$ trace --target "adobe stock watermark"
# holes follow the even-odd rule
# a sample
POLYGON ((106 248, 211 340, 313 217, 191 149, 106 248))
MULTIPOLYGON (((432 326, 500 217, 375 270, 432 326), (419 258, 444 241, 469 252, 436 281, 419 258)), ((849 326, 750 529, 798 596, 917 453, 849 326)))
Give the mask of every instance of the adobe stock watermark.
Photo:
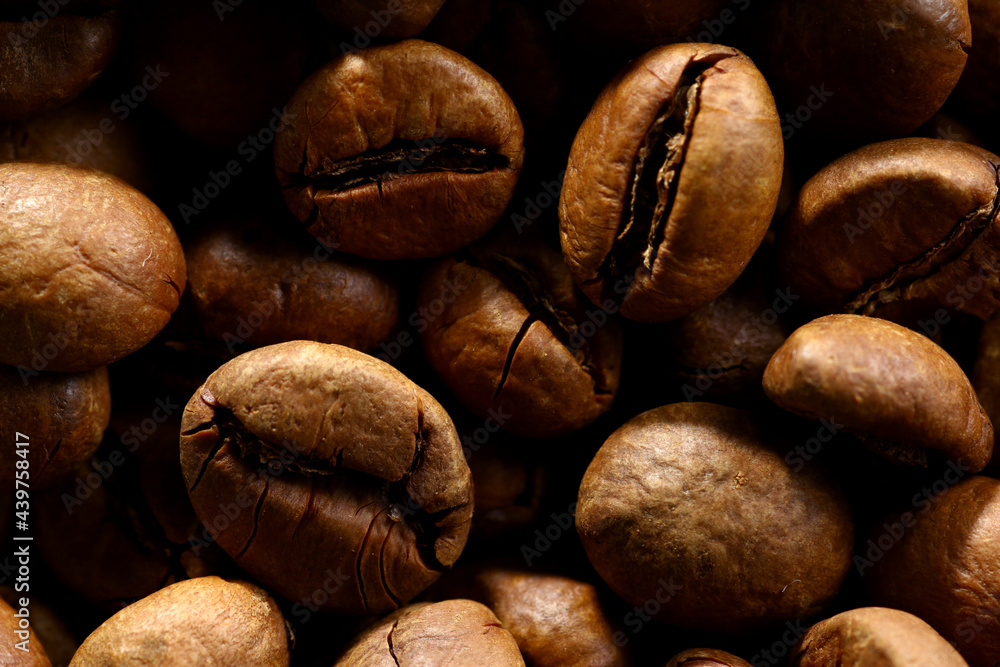
POLYGON ((452 304, 469 286, 450 279, 445 279, 441 293, 426 305, 420 306, 408 316, 407 323, 410 329, 403 329, 391 340, 380 344, 378 351, 373 355, 387 363, 391 363, 399 358, 405 350, 414 344, 417 340, 416 336, 421 334, 443 314, 446 306, 452 304))
MULTIPOLYGON (((623 617, 623 625, 635 636, 645 628, 661 611, 671 600, 683 590, 683 585, 675 584, 672 577, 665 581, 662 577, 658 581, 659 587, 655 593, 640 606, 636 606, 623 617)), ((629 643, 630 639, 625 632, 619 630, 614 633, 612 639, 617 646, 622 647, 629 643)))
POLYGON ((183 403, 174 403, 170 396, 154 399, 153 407, 148 416, 131 425, 129 429, 121 435, 119 440, 121 447, 111 450, 104 459, 92 458, 89 465, 93 469, 84 476, 78 476, 75 481, 73 493, 64 492, 60 497, 66 511, 70 515, 87 500, 113 475, 115 471, 126 463, 128 455, 135 453, 141 445, 156 433, 162 424, 183 408, 183 403))
POLYGON ((45 342, 39 347, 33 348, 29 367, 18 366, 17 369, 22 382, 26 387, 31 377, 36 377, 49 366, 52 361, 56 359, 79 334, 82 326, 79 322, 71 321, 64 328, 62 332, 49 333, 45 342))
POLYGON ((348 575, 344 575, 340 567, 335 572, 329 568, 325 572, 326 577, 320 587, 314 590, 308 595, 301 598, 291 606, 290 611, 296 622, 300 627, 309 622, 313 615, 321 610, 331 597, 337 594, 352 577, 348 575))
POLYGON ((566 172, 562 170, 554 180, 541 183, 541 189, 533 196, 525 197, 521 212, 511 213, 510 220, 518 234, 522 234, 524 229, 532 225, 541 217, 542 213, 551 207, 558 204, 566 172))
POLYGON ((737 22, 739 15, 747 10, 752 5, 752 0, 730 0, 736 9, 724 8, 715 19, 703 20, 702 25, 705 29, 695 35, 688 36, 685 41, 701 43, 715 43, 723 34, 729 26, 737 22))
POLYGON ((856 224, 844 223, 843 228, 849 242, 853 244, 857 238, 865 233, 891 208, 896 204, 899 198, 907 192, 908 188, 905 182, 897 179, 891 182, 886 190, 876 190, 869 200, 870 204, 858 206, 856 224))
POLYGON ((993 256, 979 267, 975 274, 971 276, 961 283, 955 285, 945 296, 945 300, 950 308, 939 308, 929 320, 918 320, 917 325, 924 334, 932 338, 938 334, 944 326, 952 321, 952 311, 960 311, 984 289, 997 283, 997 275, 1000 271, 1000 258, 993 256))
POLYGON ((218 20, 222 23, 225 19, 227 14, 234 11, 242 4, 243 0, 213 0, 212 6, 216 13, 218 20))
POLYGON ((490 407, 487 411, 487 416, 484 420, 482 426, 475 429, 469 434, 461 436, 464 457, 467 461, 486 444, 493 435, 501 430, 504 424, 512 418, 511 414, 505 412, 501 405, 494 409, 490 407))
MULTIPOLYGON (((115 98, 110 105, 110 110, 119 121, 125 121, 148 97, 150 92, 159 86, 171 73, 162 70, 159 64, 154 67, 146 66, 145 74, 137 85, 115 98)), ((105 136, 114 132, 118 126, 112 116, 106 116, 99 121, 96 127, 89 129, 84 129, 63 146, 66 150, 66 161, 81 164, 104 140, 105 136)))
POLYGON ((827 90, 825 83, 817 85, 810 86, 810 94, 803 103, 782 117, 780 122, 783 138, 788 141, 811 120, 815 112, 819 111, 834 95, 833 91, 827 90))
MULTIPOLYGON (((252 311, 237 317, 233 330, 224 333, 222 339, 229 353, 235 355, 239 347, 245 343, 253 334, 267 323, 280 309, 279 296, 269 289, 267 295, 258 300, 251 301, 252 311)), ((294 264, 283 273, 280 280, 282 285, 291 286, 318 270, 321 263, 330 260, 338 244, 328 239, 325 240, 317 237, 311 255, 294 264)))
POLYGON ((771 306, 743 324, 731 347, 725 352, 714 355, 715 361, 706 368, 697 370, 694 384, 686 383, 680 388, 687 402, 698 401, 726 371, 739 363, 745 352, 746 348, 753 345, 773 327, 779 322, 779 316, 788 313, 801 296, 792 292, 790 287, 775 290, 771 306))
POLYGON ((877 21, 877 26, 884 40, 888 41, 893 34, 903 29, 910 19, 913 14, 916 10, 904 3, 895 3, 891 5, 895 8, 887 20, 881 20, 877 21))
POLYGON ((785 631, 768 647, 755 654, 749 661, 752 667, 769 667, 777 664, 783 660, 806 632, 809 628, 805 627, 800 619, 793 622, 786 622, 785 631))
POLYGON ((278 133, 286 129, 288 121, 295 119, 296 114, 289 113, 286 107, 280 110, 276 108, 272 109, 272 116, 268 124, 245 138, 236 148, 237 157, 229 160, 217 171, 210 170, 205 183, 200 187, 192 187, 192 196, 189 202, 182 202, 178 207, 178 213, 187 226, 192 220, 206 210, 209 206, 243 171, 246 166, 251 163, 273 143, 278 133))
POLYGON ((533 543, 529 544, 523 544, 519 550, 525 562, 529 566, 546 552, 568 532, 574 532, 574 527, 577 503, 573 502, 568 506, 566 511, 558 514, 552 513, 550 517, 552 522, 543 528, 535 530, 533 543))
POLYGON ((563 23, 567 21, 586 0, 561 0, 555 9, 547 9, 544 15, 551 31, 555 31, 563 23))
POLYGON ((371 20, 363 25, 354 27, 353 39, 350 43, 343 41, 339 44, 342 55, 358 51, 371 45, 372 41, 380 36, 384 30, 403 9, 402 0, 388 0, 385 9, 370 9, 371 20))
POLYGON ((924 487, 911 498, 911 507, 916 511, 907 511, 901 514, 895 522, 882 524, 883 531, 876 537, 868 539, 864 555, 854 555, 853 563, 860 576, 864 576, 866 570, 872 567, 905 536, 907 530, 911 529, 916 525, 917 515, 927 513, 941 496, 971 473, 971 468, 959 461, 948 461, 946 470, 942 476, 928 487, 924 487))
POLYGON ((815 435, 805 441, 802 445, 798 445, 787 453, 784 458, 785 462, 791 467, 793 472, 799 472, 804 469, 806 463, 812 460, 823 449, 824 445, 830 442, 844 429, 844 425, 837 423, 834 415, 829 418, 820 419, 820 426, 815 435))

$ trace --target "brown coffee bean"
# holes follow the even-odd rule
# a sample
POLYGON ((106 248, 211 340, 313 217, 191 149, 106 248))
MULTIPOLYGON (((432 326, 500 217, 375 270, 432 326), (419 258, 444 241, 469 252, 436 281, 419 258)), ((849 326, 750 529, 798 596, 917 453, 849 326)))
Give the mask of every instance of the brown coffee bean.
POLYGON ((0 295, 0 362, 37 370, 69 372, 90 370, 120 359, 140 348, 164 327, 177 305, 185 284, 185 265, 181 246, 168 219, 151 201, 120 180, 92 169, 53 164, 0 163, 0 295))
POLYGON ((400 39, 414 36, 422 30, 434 19, 446 0, 318 0, 316 4, 323 15, 330 23, 352 33, 356 30, 369 38, 400 39))
POLYGON ((780 407, 810 419, 826 418, 859 438, 878 453, 893 460, 926 466, 928 453, 961 462, 979 472, 992 457, 994 430, 962 368, 941 348, 920 334, 888 321, 855 315, 831 315, 816 320, 796 330, 770 361, 763 377, 764 392, 780 407))
POLYGON ((181 339, 207 343, 226 357, 253 347, 294 340, 312 340, 343 345, 363 351, 371 350, 388 337, 398 318, 398 291, 394 282, 373 267, 348 256, 336 254, 335 249, 320 241, 283 234, 258 219, 225 219, 184 244, 188 273, 188 288, 175 319, 181 339))
POLYGON ((615 642, 616 629, 602 605, 595 586, 566 577, 539 572, 502 561, 491 561, 474 567, 456 571, 443 580, 436 592, 439 596, 473 599, 489 607, 514 638, 525 661, 535 667, 560 667, 567 664, 576 667, 623 667, 630 664, 629 655, 615 642))
POLYGON ((854 667, 922 667, 929 664, 938 667, 966 667, 967 663, 955 649, 929 625, 916 616, 894 609, 867 607, 844 612, 813 626, 791 653, 792 664, 802 667, 832 667, 838 665, 850 665, 854 667))
POLYGON ((511 197, 522 163, 523 128, 511 101, 493 78, 463 57, 443 47, 416 39, 344 55, 318 70, 299 87, 286 108, 287 127, 276 137, 275 168, 289 208, 315 235, 334 239, 343 251, 376 259, 431 257, 452 252, 479 238, 499 219, 511 197))
POLYGON ((339 660, 334 663, 334 667, 396 667, 402 665, 441 665, 445 664, 467 667, 486 665, 493 667, 523 667, 525 663, 511 634, 503 628, 495 615, 486 606, 470 600, 459 599, 433 603, 419 603, 407 606, 387 616, 357 638, 354 643, 339 660))
POLYGON ((109 422, 111 407, 107 370, 103 367, 92 371, 68 374, 48 373, 35 374, 0 365, 0 433, 24 433, 27 439, 19 438, 26 446, 8 448, 0 458, 0 485, 6 491, 15 491, 15 479, 30 480, 30 488, 39 489, 60 481, 95 451, 109 422))
POLYGON ((748 632, 819 613, 837 592, 848 571, 854 541, 852 515, 838 488, 814 465, 793 473, 785 459, 780 437, 764 428, 751 412, 706 403, 681 403, 657 408, 633 418, 611 435, 592 461, 581 483, 576 518, 577 529, 590 561, 607 584, 627 602, 672 625, 727 634, 748 632))
POLYGON ((466 407, 511 433, 531 437, 548 437, 570 433, 588 424, 609 409, 617 389, 621 365, 621 335, 612 309, 588 308, 559 253, 539 241, 511 234, 497 237, 457 258, 447 258, 428 271, 421 286, 418 311, 426 325, 421 337, 427 359, 466 407))
POLYGON ((454 425, 436 400, 388 364, 345 347, 296 340, 248 352, 222 366, 206 380, 185 408, 181 434, 181 465, 191 500, 202 523, 218 531, 217 542, 241 567, 288 600, 307 600, 324 610, 355 614, 381 613, 405 604, 454 563, 466 543, 473 509, 471 478, 454 425))
MULTIPOLYGON (((4 601, 0 599, 0 664, 11 667, 51 667, 50 659, 30 624, 24 629, 20 624, 20 620, 15 614, 15 609, 4 601), (26 635, 19 634, 26 632, 26 635)), ((28 608, 29 620, 32 609, 28 608)))
POLYGON ((528 155, 536 155, 535 146, 544 152, 556 126, 566 127, 562 116, 566 79, 550 26, 535 4, 521 0, 494 0, 486 4, 480 0, 448 0, 420 38, 444 46, 464 55, 495 77, 514 102, 525 128, 528 155))
POLYGON ((60 0, 54 7, 24 0, 5 2, 4 15, 0 20, 0 120, 15 120, 25 118, 62 105, 80 95, 109 64, 118 46, 123 26, 120 0, 60 0))
POLYGON ((1000 157, 969 144, 922 138, 907 138, 866 146, 831 163, 805 184, 780 234, 779 261, 784 280, 810 304, 826 312, 852 312, 915 325, 925 317, 924 330, 948 321, 957 310, 986 319, 997 309, 998 277, 1000 270, 1000 227, 998 211, 1000 157))
POLYGON ((783 107, 791 111, 789 128, 800 127, 857 143, 904 136, 922 125, 941 107, 961 76, 972 39, 967 0, 906 1, 887 0, 863 1, 820 0, 806 4, 792 0, 776 0, 765 7, 757 32, 762 67, 783 107), (810 112, 807 118, 793 115, 798 107, 810 112))
POLYGON ((690 649, 676 655, 668 661, 665 667, 751 667, 751 664, 738 657, 720 650, 710 649, 690 649))
POLYGON ((142 664, 176 667, 197 664, 226 666, 257 665, 264 667, 288 666, 290 658, 289 640, 285 622, 276 602, 261 588, 251 583, 206 577, 174 584, 130 605, 107 620, 85 640, 71 662, 71 667, 88 667, 142 664))
POLYGON ((578 132, 571 151, 559 206, 562 249, 574 278, 595 304, 610 298, 620 303, 623 316, 640 321, 665 321, 686 315, 718 296, 740 275, 764 236, 776 206, 782 172, 783 148, 778 117, 766 82, 747 57, 733 48, 703 44, 677 44, 652 50, 629 66, 605 88, 578 132))
POLYGON ((1000 570, 996 567, 1000 559, 1000 542, 996 538, 1000 524, 1000 481, 988 477, 974 476, 955 483, 947 472, 943 478, 946 490, 920 500, 917 513, 911 513, 901 536, 894 535, 888 548, 880 546, 880 557, 866 573, 865 582, 874 603, 910 612, 927 622, 959 651, 971 667, 993 667, 1000 659, 1000 570))
POLYGON ((124 122, 115 112, 117 102, 90 95, 85 95, 70 104, 28 119, 0 124, 0 162, 24 161, 29 162, 66 162, 89 166, 120 178, 142 192, 147 193, 152 189, 149 159, 137 125, 132 121, 124 122))

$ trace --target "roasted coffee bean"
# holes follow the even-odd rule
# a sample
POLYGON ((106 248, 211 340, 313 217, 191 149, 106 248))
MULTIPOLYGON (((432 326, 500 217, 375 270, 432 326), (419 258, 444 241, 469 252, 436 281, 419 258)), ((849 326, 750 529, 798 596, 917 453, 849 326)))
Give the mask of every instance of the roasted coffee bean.
POLYGON ((623 667, 630 663, 628 654, 620 644, 623 632, 615 627, 601 603, 595 586, 566 577, 540 572, 500 560, 456 571, 448 576, 435 591, 440 597, 469 598, 482 603, 491 609, 505 629, 511 633, 526 661, 534 667, 560 667, 564 665, 579 667, 623 667), (621 633, 616 641, 615 633, 621 633))
POLYGON ((168 219, 150 200, 118 179, 93 169, 56 164, 8 163, 0 167, 0 363, 24 367, 36 372, 44 370, 66 372, 90 370, 117 360, 139 349, 161 330, 177 306, 185 284, 185 265, 181 245, 168 219))
POLYGON ((831 667, 835 665, 851 665, 855 667, 921 667, 925 665, 940 667, 966 667, 967 663, 955 649, 929 625, 916 616, 893 609, 869 607, 844 612, 812 626, 791 654, 792 664, 803 667, 831 667))
POLYGON ((62 105, 80 95, 109 64, 118 46, 123 26, 120 0, 58 0, 54 6, 28 0, 7 0, 3 5, 0 16, 0 120, 15 120, 25 118, 62 105))
POLYGON ((849 567, 854 540, 852 514, 838 487, 815 465, 795 473, 785 460, 787 447, 776 428, 769 432, 751 412, 707 403, 682 403, 657 408, 631 419, 609 437, 589 466, 580 486, 576 518, 577 530, 591 563, 607 584, 627 602, 671 625, 726 634, 747 633, 819 613, 839 590, 849 567))
POLYGON ((676 44, 655 49, 631 64, 604 89, 577 135, 571 151, 559 205, 562 250, 575 280, 596 305, 610 298, 620 303, 623 316, 640 321, 664 321, 681 317, 719 296, 740 275, 764 236, 776 206, 781 181, 783 153, 779 120, 767 84, 748 58, 735 49, 707 44, 676 44))
POLYGON ((805 184, 779 236, 779 260, 784 282, 803 297, 803 301, 825 312, 849 312, 879 317, 922 328, 928 334, 961 311, 987 320, 998 307, 1000 261, 999 156, 969 144, 922 138, 907 138, 870 145, 844 156, 823 169, 805 184))
MULTIPOLYGON (((930 495, 917 496, 915 510, 884 522, 888 532, 878 534, 876 561, 865 561, 865 581, 873 602, 912 613, 928 623, 959 651, 971 667, 993 667, 1000 659, 1000 570, 996 567, 1000 557, 1000 542, 996 539, 1000 518, 1000 480, 978 476, 961 479, 965 471, 949 469, 932 486, 930 495)), ((926 661, 920 664, 951 664, 926 661)))
POLYGON ((0 460, 0 483, 5 491, 15 491, 16 479, 30 480, 30 488, 37 489, 59 482, 90 456, 97 448, 110 419, 111 405, 107 370, 103 367, 92 371, 68 374, 44 372, 36 374, 0 365, 0 433, 26 433, 25 446, 5 450, 0 460))
POLYGON ((157 665, 167 667, 198 664, 227 666, 256 665, 263 667, 288 666, 290 658, 290 641, 282 614, 276 602, 261 588, 251 583, 205 577, 174 584, 130 605, 113 616, 88 636, 70 663, 71 667, 90 667, 135 664, 157 665))
POLYGON ((929 453, 966 464, 975 472, 983 469, 993 455, 994 429, 963 370, 944 350, 920 334, 885 320, 855 315, 829 315, 798 328, 772 358, 764 374, 763 387, 768 396, 782 408, 811 419, 826 419, 858 438, 876 452, 892 460, 926 466, 929 453))
POLYGON ((286 109, 287 128, 278 135, 275 147, 275 168, 289 209, 317 236, 334 239, 345 252, 378 259, 431 257, 455 251, 480 237, 495 223, 510 200, 522 163, 523 128, 511 100, 491 76, 463 57, 443 47, 416 39, 344 55, 318 70, 297 89, 286 109))
POLYGON ((493 667, 524 667, 524 662, 513 638, 488 608, 470 600, 457 599, 436 603, 418 603, 403 608, 385 617, 357 638, 351 648, 335 663, 333 667, 388 667, 392 665, 489 665, 493 667))
POLYGON ((337 254, 335 248, 319 240, 288 235, 254 218, 228 219, 208 228, 184 245, 188 272, 188 287, 174 323, 182 340, 204 345, 227 357, 250 348, 294 340, 310 340, 344 345, 362 351, 371 350, 388 337, 398 318, 398 291, 394 282, 376 268, 348 256, 337 254))
POLYGON ((124 123, 116 112, 116 102, 88 94, 62 107, 28 119, 0 124, 0 162, 65 162, 89 166, 118 177, 144 193, 152 191, 149 157, 137 125, 130 121, 124 123))
POLYGON ((863 142, 900 137, 910 133, 929 119, 942 106, 962 74, 972 37, 967 0, 818 0, 807 4, 792 0, 777 0, 764 8, 756 33, 760 45, 761 65, 783 108, 793 115, 801 106, 812 113, 800 125, 806 129, 858 144, 863 142))
POLYGON ((617 389, 621 363, 621 335, 614 317, 615 304, 609 301, 610 309, 592 308, 576 289, 571 276, 558 252, 533 239, 508 234, 499 236, 456 257, 443 260, 426 275, 419 294, 419 312, 426 314, 427 326, 420 336, 427 359, 464 405, 484 418, 493 418, 501 428, 526 437, 546 437, 566 434, 585 426, 609 409, 617 389))
POLYGON ((423 590, 456 561, 467 540, 473 508, 471 478, 454 425, 436 400, 388 364, 345 347, 297 340, 248 352, 227 363, 209 377, 185 408, 181 434, 181 463, 187 489, 199 518, 207 527, 229 508, 233 516, 217 534, 217 542, 243 569, 289 600, 314 600, 317 591, 326 593, 316 605, 326 611, 370 615, 398 608, 423 590))

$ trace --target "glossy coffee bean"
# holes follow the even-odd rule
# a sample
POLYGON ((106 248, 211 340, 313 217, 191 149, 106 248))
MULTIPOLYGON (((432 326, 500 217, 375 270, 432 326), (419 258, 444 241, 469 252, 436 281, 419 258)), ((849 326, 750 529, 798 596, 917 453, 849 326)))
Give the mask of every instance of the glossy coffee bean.
POLYGON ((844 612, 815 625, 809 630, 791 654, 793 664, 803 667, 831 667, 835 665, 852 665, 856 667, 920 667, 924 665, 933 665, 941 667, 965 667, 967 663, 955 649, 929 625, 916 616, 899 610, 876 607, 867 607, 844 612))
POLYGON ((336 589, 319 608, 340 613, 373 614, 395 609, 413 598, 455 562, 465 545, 473 512, 471 478, 454 425, 436 400, 388 364, 345 347, 296 340, 247 352, 226 364, 210 376, 185 407, 180 442, 182 472, 193 506, 204 525, 214 525, 224 503, 235 515, 217 537, 218 544, 246 571, 289 600, 311 599, 314 591, 336 589))
POLYGON ((286 234, 261 219, 230 219, 207 228, 185 245, 189 284, 174 324, 181 338, 194 344, 202 343, 228 357, 251 348, 294 340, 309 340, 339 344, 363 351, 371 350, 388 337, 398 318, 398 291, 395 283, 375 267, 340 253, 321 240, 286 234))
POLYGON ((169 220, 149 199, 118 179, 93 169, 56 164, 0 163, 0 300, 0 362, 41 371, 73 372, 93 369, 117 360, 139 349, 162 329, 177 306, 186 281, 185 263, 179 240, 169 220))
POLYGON ((0 484, 6 491, 14 491, 17 479, 30 480, 30 488, 44 488, 62 480, 97 449, 110 418, 111 401, 107 370, 102 367, 91 371, 67 374, 46 372, 35 374, 0 365, 0 430, 6 433, 25 433, 26 437, 17 439, 26 443, 25 447, 9 448, 0 459, 0 484))
POLYGON ((391 665, 490 665, 494 667, 523 667, 525 663, 512 636, 485 605, 469 600, 458 599, 435 603, 419 603, 407 606, 385 617, 359 636, 341 658, 334 663, 334 667, 387 667, 391 665))
POLYGON ((95 630, 83 643, 70 664, 74 667, 88 667, 101 665, 154 664, 169 667, 194 664, 215 664, 224 665, 251 664, 263 667, 283 667, 289 664, 291 643, 282 614, 275 600, 263 589, 251 583, 204 577, 174 584, 136 602, 117 613, 95 630))
POLYGON ((59 0, 55 7, 25 0, 8 0, 3 7, 3 15, 0 19, 0 120, 14 120, 26 118, 62 105, 80 95, 109 64, 117 49, 123 27, 122 1, 118 0, 59 0))
POLYGON ((941 348, 925 337, 906 328, 884 320, 854 315, 829 315, 798 328, 774 355, 764 373, 763 386, 768 396, 782 408, 811 419, 826 419, 851 433, 888 459, 926 466, 929 454, 965 463, 974 471, 982 470, 992 457, 994 430, 962 368, 941 348))
POLYGON ((530 437, 547 437, 566 434, 584 427, 610 408, 617 387, 621 364, 621 335, 612 312, 591 307, 577 290, 558 252, 531 238, 509 234, 477 246, 458 257, 443 260, 426 274, 419 295, 419 312, 427 314, 427 326, 421 337, 426 357, 463 404, 484 418, 491 417, 506 431, 530 437))
POLYGON ((806 4, 792 0, 778 0, 765 7, 757 31, 761 54, 761 65, 783 107, 793 114, 798 107, 812 111, 807 120, 798 124, 807 130, 856 143, 906 136, 924 123, 941 107, 959 79, 966 62, 966 51, 973 41, 967 0, 820 0, 806 4))
POLYGON ((870 145, 842 157, 820 171, 804 185, 779 236, 779 262, 784 281, 809 304, 825 312, 850 312, 884 318, 910 325, 953 317, 956 310, 988 319, 996 309, 1000 266, 1000 224, 998 210, 1000 157, 972 145, 926 138, 907 138, 870 145))
POLYGON ((559 206, 562 250, 575 280, 595 304, 610 298, 620 303, 623 316, 640 321, 664 321, 681 317, 719 296, 740 275, 764 236, 776 206, 782 172, 783 148, 778 117, 768 86, 751 61, 736 49, 706 44, 677 44, 654 49, 627 67, 604 89, 576 136, 570 155, 559 206))
POLYGON ((728 634, 747 633, 819 613, 838 591, 847 573, 854 542, 852 514, 838 487, 816 465, 794 472, 785 459, 788 446, 749 412, 707 403, 681 403, 650 410, 630 420, 609 437, 590 464, 580 486, 576 526, 589 560, 610 588, 631 605, 638 605, 669 625, 728 634))
MULTIPOLYGON (((973 475, 933 496, 933 501, 922 501, 919 513, 910 512, 910 524, 866 574, 865 581, 873 603, 907 611, 927 622, 959 651, 971 667, 991 667, 1000 661, 1000 573, 996 567, 1000 556, 1000 542, 996 537, 1000 520, 1000 480, 973 475)), ((949 485, 955 476, 946 474, 943 478, 949 485)))
POLYGON ((417 39, 356 52, 335 59, 309 77, 297 90, 286 108, 287 127, 276 137, 275 166, 286 202, 293 214, 316 236, 333 239, 344 252, 379 259, 431 257, 452 252, 479 238, 495 223, 510 200, 523 161, 523 128, 511 100, 491 76, 463 57, 443 47, 417 39))

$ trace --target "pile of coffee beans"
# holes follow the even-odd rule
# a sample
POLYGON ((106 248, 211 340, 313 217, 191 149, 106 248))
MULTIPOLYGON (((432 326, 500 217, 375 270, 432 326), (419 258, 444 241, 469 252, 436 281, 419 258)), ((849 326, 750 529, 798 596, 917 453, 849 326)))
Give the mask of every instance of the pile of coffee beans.
POLYGON ((1000 0, 0 0, 0 664, 48 666, 545 667, 997 667, 1000 663, 1000 465, 993 460, 1000 382, 1000 0))

